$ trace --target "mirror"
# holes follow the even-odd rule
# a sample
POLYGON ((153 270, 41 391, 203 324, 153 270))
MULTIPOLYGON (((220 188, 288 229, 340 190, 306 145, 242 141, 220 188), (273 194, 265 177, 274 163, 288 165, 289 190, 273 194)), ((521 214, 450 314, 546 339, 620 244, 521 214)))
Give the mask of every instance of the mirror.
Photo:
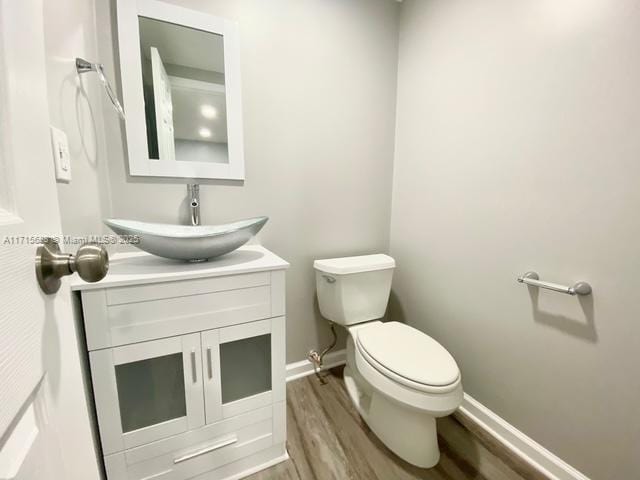
POLYGON ((223 36, 144 17, 139 17, 139 23, 143 87, 149 159, 168 161, 187 161, 228 163, 223 36))
POLYGON ((239 62, 237 51, 237 26, 227 20, 153 0, 118 0, 118 27, 124 107, 127 112, 126 130, 130 175, 194 178, 244 179, 239 62))

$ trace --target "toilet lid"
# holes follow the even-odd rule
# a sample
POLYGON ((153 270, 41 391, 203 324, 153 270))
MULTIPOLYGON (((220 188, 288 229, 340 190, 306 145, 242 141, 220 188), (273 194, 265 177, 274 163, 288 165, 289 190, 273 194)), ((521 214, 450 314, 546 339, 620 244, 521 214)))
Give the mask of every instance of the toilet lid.
POLYGON ((358 332, 357 340, 360 347, 376 361, 387 369, 399 376, 420 384, 434 386, 444 386, 451 385, 459 379, 459 369, 454 359, 448 351, 435 340, 420 331, 405 324, 397 322, 389 322, 373 325, 358 332))

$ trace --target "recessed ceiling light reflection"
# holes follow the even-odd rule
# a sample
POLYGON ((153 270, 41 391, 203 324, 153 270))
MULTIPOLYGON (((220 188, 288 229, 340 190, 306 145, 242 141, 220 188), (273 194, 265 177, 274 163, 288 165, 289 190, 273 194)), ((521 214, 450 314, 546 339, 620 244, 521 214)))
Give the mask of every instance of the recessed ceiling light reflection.
POLYGON ((210 105, 206 104, 200 106, 200 111, 203 117, 210 119, 216 118, 218 113, 216 108, 210 105))
POLYGON ((211 130, 205 127, 203 127, 198 130, 199 135, 204 138, 210 138, 212 134, 211 130))

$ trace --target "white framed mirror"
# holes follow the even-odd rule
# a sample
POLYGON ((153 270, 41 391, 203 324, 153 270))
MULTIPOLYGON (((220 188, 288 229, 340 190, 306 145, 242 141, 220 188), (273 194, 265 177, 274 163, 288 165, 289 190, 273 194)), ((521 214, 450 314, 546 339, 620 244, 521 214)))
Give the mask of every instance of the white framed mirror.
POLYGON ((126 116, 126 138, 130 175, 135 176, 244 180, 244 153, 238 27, 232 21, 155 0, 117 0, 118 37, 123 99, 126 116))

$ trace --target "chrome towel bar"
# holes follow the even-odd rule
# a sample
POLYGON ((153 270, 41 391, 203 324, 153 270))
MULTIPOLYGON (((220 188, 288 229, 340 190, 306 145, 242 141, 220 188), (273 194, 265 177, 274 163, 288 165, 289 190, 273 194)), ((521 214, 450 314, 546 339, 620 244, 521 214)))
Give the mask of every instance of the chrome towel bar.
POLYGON ((554 283, 539 280, 539 276, 536 272, 530 271, 517 278, 518 283, 523 283, 527 285, 551 290, 571 295, 588 295, 592 293, 592 288, 587 282, 578 282, 571 286, 566 286, 554 283))

